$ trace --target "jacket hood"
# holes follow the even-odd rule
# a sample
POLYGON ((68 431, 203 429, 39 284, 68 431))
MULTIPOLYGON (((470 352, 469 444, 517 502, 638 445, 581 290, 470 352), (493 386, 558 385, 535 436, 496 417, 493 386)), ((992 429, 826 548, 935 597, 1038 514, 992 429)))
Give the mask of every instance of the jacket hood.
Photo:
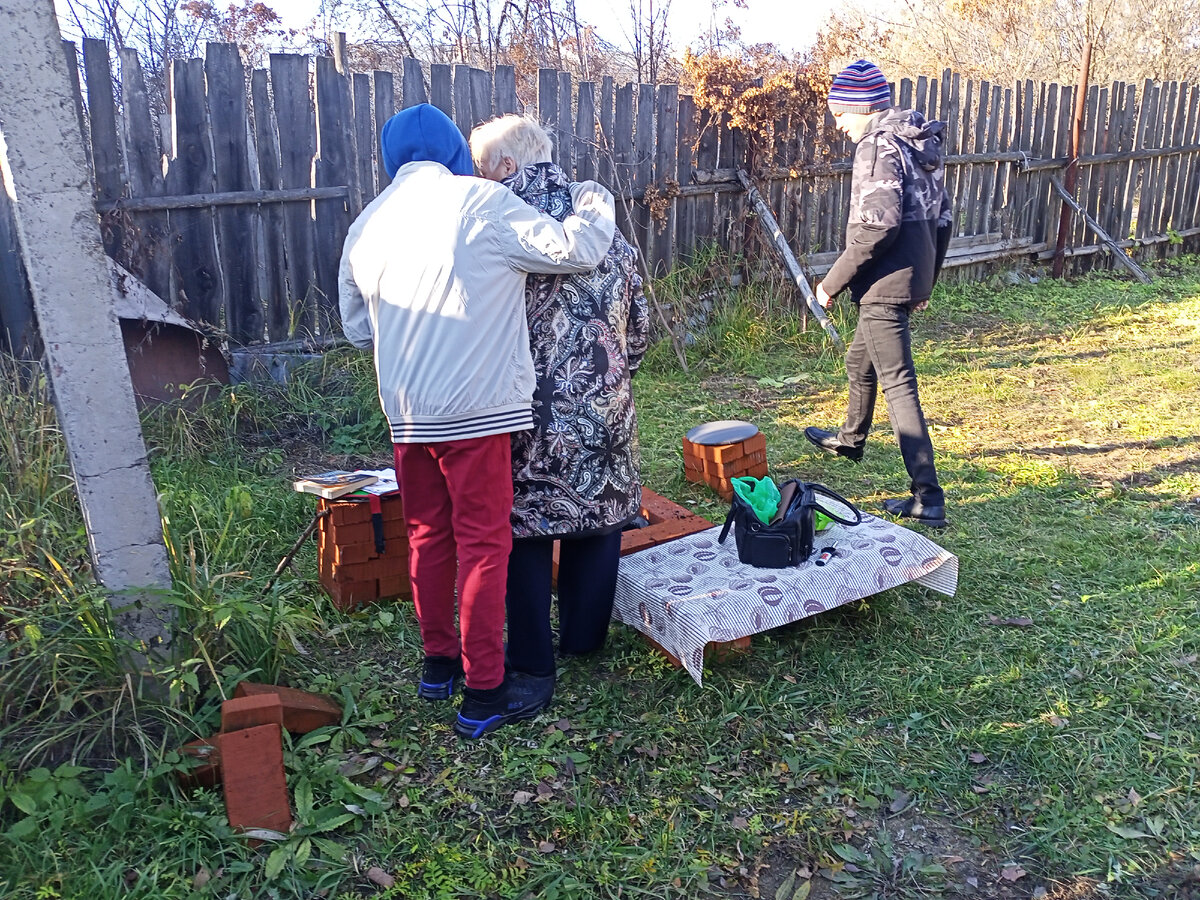
POLYGON ((440 163, 456 175, 471 176, 474 172, 468 144, 454 123, 438 108, 429 104, 418 104, 394 115, 384 125, 381 135, 381 147, 385 169, 392 179, 400 167, 413 161, 430 161, 440 163))
POLYGON ((943 165, 944 152, 943 148, 945 125, 939 121, 928 122, 920 112, 913 110, 902 110, 892 109, 880 114, 879 119, 871 124, 871 132, 885 132, 893 135, 911 148, 914 161, 927 171, 934 171, 943 165))

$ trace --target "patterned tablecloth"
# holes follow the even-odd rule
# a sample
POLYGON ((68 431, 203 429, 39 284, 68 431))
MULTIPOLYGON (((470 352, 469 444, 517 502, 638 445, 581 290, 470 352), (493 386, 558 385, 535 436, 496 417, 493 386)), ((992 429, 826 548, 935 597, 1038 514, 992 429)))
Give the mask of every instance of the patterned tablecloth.
POLYGON ((796 567, 780 569, 756 568, 739 563, 732 531, 723 545, 716 542, 721 529, 715 527, 621 558, 613 617, 648 635, 681 660, 698 685, 702 680, 704 644, 730 641, 784 625, 911 581, 953 597, 957 586, 958 558, 915 531, 865 513, 861 524, 852 528, 836 524, 817 535, 816 547, 835 546, 838 553, 822 567, 810 560, 796 567))

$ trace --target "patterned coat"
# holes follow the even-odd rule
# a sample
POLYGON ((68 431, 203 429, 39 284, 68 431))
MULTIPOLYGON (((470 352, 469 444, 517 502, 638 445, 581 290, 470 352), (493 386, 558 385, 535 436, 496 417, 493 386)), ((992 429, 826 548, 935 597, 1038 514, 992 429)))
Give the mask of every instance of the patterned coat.
MULTIPOLYGON (((514 506, 512 524, 515 538, 601 534, 619 528, 637 515, 641 507, 640 456, 631 381, 647 348, 648 312, 634 250, 617 231, 605 260, 591 272, 563 276, 530 275, 526 287, 526 311, 537 384, 534 396, 534 430, 513 433, 514 506)), ((529 204, 561 221, 572 212, 568 178, 561 168, 549 162, 527 166, 503 182, 529 204)))
POLYGON ((849 286, 853 301, 910 304, 928 299, 944 259, 952 227, 952 209, 943 182, 943 122, 927 122, 919 111, 891 109, 878 114, 855 149, 846 247, 822 283, 831 297, 849 286))

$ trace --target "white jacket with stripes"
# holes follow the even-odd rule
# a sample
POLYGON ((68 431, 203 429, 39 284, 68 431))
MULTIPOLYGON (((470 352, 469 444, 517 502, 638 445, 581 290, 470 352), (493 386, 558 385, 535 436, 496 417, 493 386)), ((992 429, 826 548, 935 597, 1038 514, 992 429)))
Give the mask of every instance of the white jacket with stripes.
POLYGON ((612 242, 615 225, 611 193, 593 181, 572 185, 575 214, 561 223, 533 209, 504 186, 479 178, 454 175, 437 162, 412 162, 401 167, 392 182, 351 225, 344 245, 339 276, 340 309, 344 334, 356 347, 373 347, 381 403, 395 443, 433 443, 531 429, 534 381, 524 302, 526 273, 586 272, 600 263, 612 242))

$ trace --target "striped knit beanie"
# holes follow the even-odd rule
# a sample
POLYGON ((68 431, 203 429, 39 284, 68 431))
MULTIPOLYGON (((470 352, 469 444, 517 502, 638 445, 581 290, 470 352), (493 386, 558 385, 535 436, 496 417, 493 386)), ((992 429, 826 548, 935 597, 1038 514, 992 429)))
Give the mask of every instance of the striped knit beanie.
POLYGON ((869 114, 888 109, 892 106, 888 82, 879 68, 868 61, 860 59, 844 69, 834 78, 828 97, 829 109, 834 113, 852 113, 869 114))

